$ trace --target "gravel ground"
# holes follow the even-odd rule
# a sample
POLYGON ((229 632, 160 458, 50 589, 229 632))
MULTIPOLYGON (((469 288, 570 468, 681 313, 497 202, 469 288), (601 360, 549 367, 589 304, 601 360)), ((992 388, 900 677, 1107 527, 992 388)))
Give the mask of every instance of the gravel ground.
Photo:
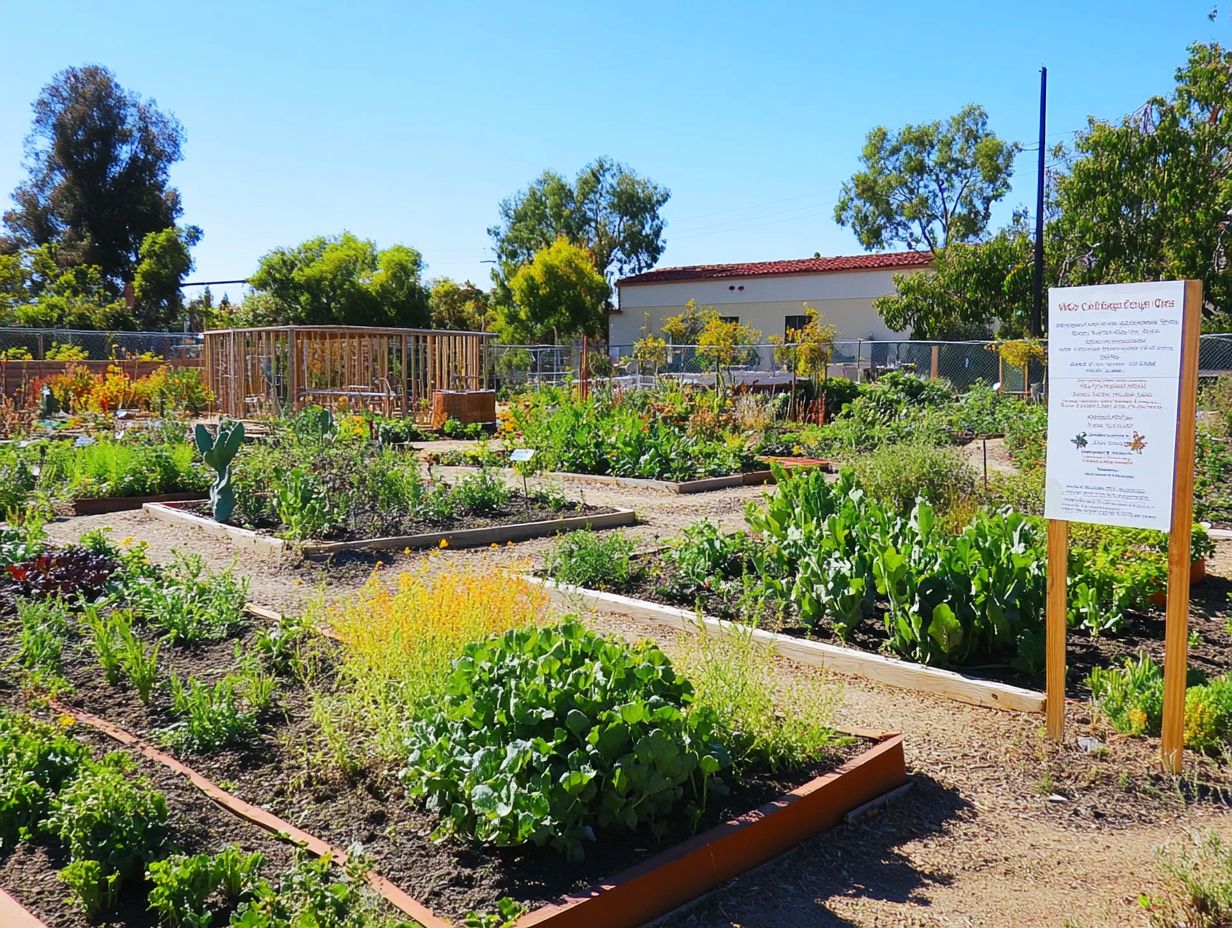
MULTIPOLYGON (((839 723, 903 731, 914 788, 888 809, 817 838, 665 920, 671 928, 818 926, 1067 926, 1146 925, 1136 897, 1158 887, 1157 847, 1184 840, 1193 829, 1215 829, 1232 840, 1232 812, 1208 795, 1197 802, 1182 798, 1198 792, 1224 794, 1224 769, 1190 762, 1184 779, 1176 784, 1158 773, 1153 743, 1118 737, 1100 729, 1081 704, 1070 706, 1067 742, 1059 747, 1043 740, 1042 718, 967 706, 937 697, 892 689, 855 678, 833 678, 845 690, 839 723), (1077 746, 1078 735, 1098 735, 1104 746, 1093 754, 1077 746)), ((232 564, 251 579, 251 599, 272 608, 291 609, 316 591, 342 597, 365 580, 377 558, 357 556, 328 565, 281 563, 243 556, 201 532, 157 522, 138 512, 58 521, 48 527, 54 538, 69 542, 91 527, 112 526, 115 537, 146 541, 155 560, 170 558, 173 549, 202 554, 214 567, 232 564)), ((747 487, 688 496, 569 482, 565 491, 595 505, 633 506, 643 523, 629 531, 647 548, 701 517, 731 529, 741 526, 744 503, 761 495, 763 488, 747 487)), ((503 565, 540 558, 552 540, 540 539, 504 547, 422 553, 381 552, 387 570, 416 566, 429 556, 455 567, 503 565)), ((655 637, 672 650, 675 634, 598 612, 588 618, 595 627, 636 638, 655 637)), ((1232 577, 1232 543, 1223 543, 1210 569, 1215 576, 1232 577)), ((780 658, 779 671, 788 676, 816 672, 780 658)))

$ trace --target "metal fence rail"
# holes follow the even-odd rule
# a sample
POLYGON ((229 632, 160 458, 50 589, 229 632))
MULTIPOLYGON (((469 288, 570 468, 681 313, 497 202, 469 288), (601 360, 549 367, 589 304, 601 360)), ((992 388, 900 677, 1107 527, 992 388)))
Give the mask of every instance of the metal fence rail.
MULTIPOLYGON (((837 340, 828 374, 858 381, 875 377, 880 371, 899 370, 948 381, 961 393, 978 381, 1000 385, 1005 392, 1026 393, 1044 382, 1045 368, 1034 362, 1028 371, 1003 363, 991 341, 858 340, 837 340)), ((714 383, 714 362, 693 346, 669 346, 665 363, 644 364, 636 359, 634 345, 592 346, 591 351, 591 377, 607 379, 605 356, 610 363, 612 380, 623 386, 650 386, 660 377, 699 384, 714 383)), ((558 384, 580 376, 582 347, 578 345, 489 345, 489 359, 499 383, 508 386, 544 386, 558 384)), ((770 385, 790 380, 790 373, 782 359, 782 346, 760 344, 741 346, 730 372, 735 383, 770 385)), ((1232 333, 1202 335, 1200 342, 1199 365, 1201 378, 1232 373, 1232 333)))
POLYGON ((0 350, 10 357, 23 349, 35 360, 44 360, 47 352, 57 345, 72 345, 86 349, 89 360, 103 360, 133 358, 147 353, 168 360, 200 358, 202 339, 201 333, 183 332, 110 331, 43 328, 0 327, 0 350))

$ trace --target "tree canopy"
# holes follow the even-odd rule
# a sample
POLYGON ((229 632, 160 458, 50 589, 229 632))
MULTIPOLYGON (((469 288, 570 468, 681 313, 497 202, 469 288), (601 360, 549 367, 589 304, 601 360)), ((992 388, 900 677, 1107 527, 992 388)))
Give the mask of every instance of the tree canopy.
POLYGON ((535 254, 533 260, 521 267, 508 281, 513 305, 500 307, 501 324, 507 340, 538 340, 550 336, 557 341, 585 335, 593 337, 606 336, 606 308, 611 288, 588 252, 562 236, 535 254))
POLYGON ((493 321, 488 293, 470 281, 460 284, 449 278, 440 278, 433 281, 429 296, 431 327, 437 329, 472 331, 485 331, 491 328, 493 321))
POLYGON ((394 245, 381 251, 374 242, 345 232, 337 236, 312 238, 296 246, 277 248, 265 255, 249 282, 254 291, 245 301, 237 315, 248 324, 340 324, 382 326, 425 327, 429 320, 429 294, 421 278, 424 263, 419 252, 405 245, 394 245))
POLYGON ((914 339, 966 339, 991 337, 994 327, 1003 335, 1017 335, 1026 332, 1029 325, 1032 296, 1033 243, 1025 229, 1015 228, 1001 232, 985 243, 954 243, 936 253, 931 270, 894 275, 896 294, 874 299, 873 305, 890 329, 909 332, 914 339))
POLYGON ((865 167, 844 184, 834 214, 839 225, 850 226, 865 249, 883 249, 897 244, 913 250, 923 246, 935 252, 952 243, 978 240, 988 228, 992 205, 1008 193, 1018 144, 1004 142, 988 129, 986 111, 973 103, 946 120, 906 126, 894 134, 881 125, 869 132, 860 160, 865 167))
MULTIPOLYGON (((97 268, 107 294, 118 297, 133 279, 148 235, 172 228, 181 214, 180 194, 169 184, 169 167, 181 158, 183 131, 174 117, 159 110, 154 102, 122 88, 108 68, 93 65, 65 69, 43 88, 33 105, 33 124, 25 144, 27 179, 13 192, 14 207, 3 215, 6 234, 0 241, 0 250, 9 254, 50 245, 61 267, 90 266, 97 268)), ((161 291, 157 301, 168 299, 161 291)))
POLYGON ((498 264, 497 280, 507 282, 540 251, 562 237, 589 252, 596 269, 607 278, 647 270, 655 264, 665 248, 664 223, 660 213, 671 193, 648 178, 641 177, 622 163, 601 157, 582 168, 572 183, 559 174, 548 170, 523 190, 499 203, 500 222, 489 230, 498 264))
POLYGON ((1204 281, 1207 304, 1205 327, 1226 331, 1232 328, 1232 241, 1228 240, 1232 221, 1232 53, 1217 44, 1194 44, 1185 65, 1175 71, 1176 87, 1169 96, 1152 97, 1140 111, 1116 124, 1090 120, 1088 129, 1078 137, 1071 163, 1055 177, 1057 218, 1049 225, 1049 241, 1063 282, 1068 285, 1160 279, 1200 278, 1204 281))

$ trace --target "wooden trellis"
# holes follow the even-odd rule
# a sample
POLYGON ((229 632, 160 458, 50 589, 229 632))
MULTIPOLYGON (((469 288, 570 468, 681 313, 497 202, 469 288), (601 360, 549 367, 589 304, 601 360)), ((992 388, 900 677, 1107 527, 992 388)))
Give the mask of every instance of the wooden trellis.
POLYGON ((215 395, 219 413, 235 418, 253 417, 314 404, 336 408, 369 409, 386 414, 427 418, 434 390, 487 390, 490 382, 485 344, 491 333, 352 326, 281 326, 205 331, 202 364, 207 383, 215 395))

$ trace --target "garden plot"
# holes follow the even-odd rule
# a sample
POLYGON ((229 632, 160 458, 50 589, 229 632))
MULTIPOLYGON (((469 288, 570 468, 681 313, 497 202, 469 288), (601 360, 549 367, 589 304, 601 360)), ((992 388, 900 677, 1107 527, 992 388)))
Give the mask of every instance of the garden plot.
MULTIPOLYGON (((442 916, 548 908, 529 917, 533 922, 638 924, 795 844, 905 781, 901 740, 879 733, 844 734, 827 722, 837 697, 825 684, 796 687, 784 695, 813 710, 798 719, 776 716, 763 678, 768 665, 762 652, 721 641, 677 667, 654 645, 629 646, 545 614, 542 594, 502 573, 406 573, 390 587, 377 576, 345 603, 267 624, 254 622, 244 607, 246 585, 231 573, 211 574, 190 557, 158 568, 138 548, 121 549, 94 533, 79 547, 43 550, 34 536, 8 538, 9 573, 0 649, 25 691, 56 695, 62 716, 100 725, 152 757, 155 744, 235 796, 337 847, 361 837, 376 872, 442 916), (734 699, 728 684, 744 680, 734 699)), ((144 782, 132 786, 150 801, 144 782)))
POLYGON ((293 548, 307 556, 331 554, 353 549, 391 549, 498 544, 588 526, 599 529, 636 522, 632 510, 589 506, 570 499, 554 487, 537 485, 532 493, 510 486, 497 474, 484 470, 449 483, 408 454, 369 441, 367 424, 361 418, 336 422, 327 410, 314 409, 272 424, 264 442, 244 444, 242 423, 222 423, 214 434, 200 425, 196 437, 201 454, 218 475, 208 504, 149 504, 146 509, 158 519, 194 526, 248 548, 274 554, 293 548))
MULTIPOLYGON (((635 556, 632 544, 618 535, 565 537, 547 559, 546 572, 562 602, 583 603, 651 623, 688 628, 703 620, 713 630, 736 630, 741 622, 757 624, 756 637, 798 660, 908 688, 916 688, 983 705, 1041 712, 1044 699, 1035 688, 1043 670, 1043 531, 1038 519, 1014 513, 982 511, 951 528, 936 509, 922 500, 901 511, 864 491, 849 473, 835 483, 816 473, 781 477, 778 490, 747 510, 748 533, 728 534, 702 521, 655 554, 635 556)), ((1076 529, 1070 568, 1070 690, 1082 694, 1117 686, 1099 673, 1145 654, 1150 662, 1162 656, 1164 623, 1157 610, 1167 571, 1166 539, 1158 533, 1087 527, 1076 529)), ((1217 681, 1230 670, 1227 654, 1232 642, 1224 609, 1229 582, 1214 576, 1199 586, 1190 648, 1196 673, 1217 681)), ((1202 531, 1195 532, 1194 557, 1201 563, 1216 550, 1202 531)), ((1232 726, 1232 713, 1217 725, 1232 726)))

